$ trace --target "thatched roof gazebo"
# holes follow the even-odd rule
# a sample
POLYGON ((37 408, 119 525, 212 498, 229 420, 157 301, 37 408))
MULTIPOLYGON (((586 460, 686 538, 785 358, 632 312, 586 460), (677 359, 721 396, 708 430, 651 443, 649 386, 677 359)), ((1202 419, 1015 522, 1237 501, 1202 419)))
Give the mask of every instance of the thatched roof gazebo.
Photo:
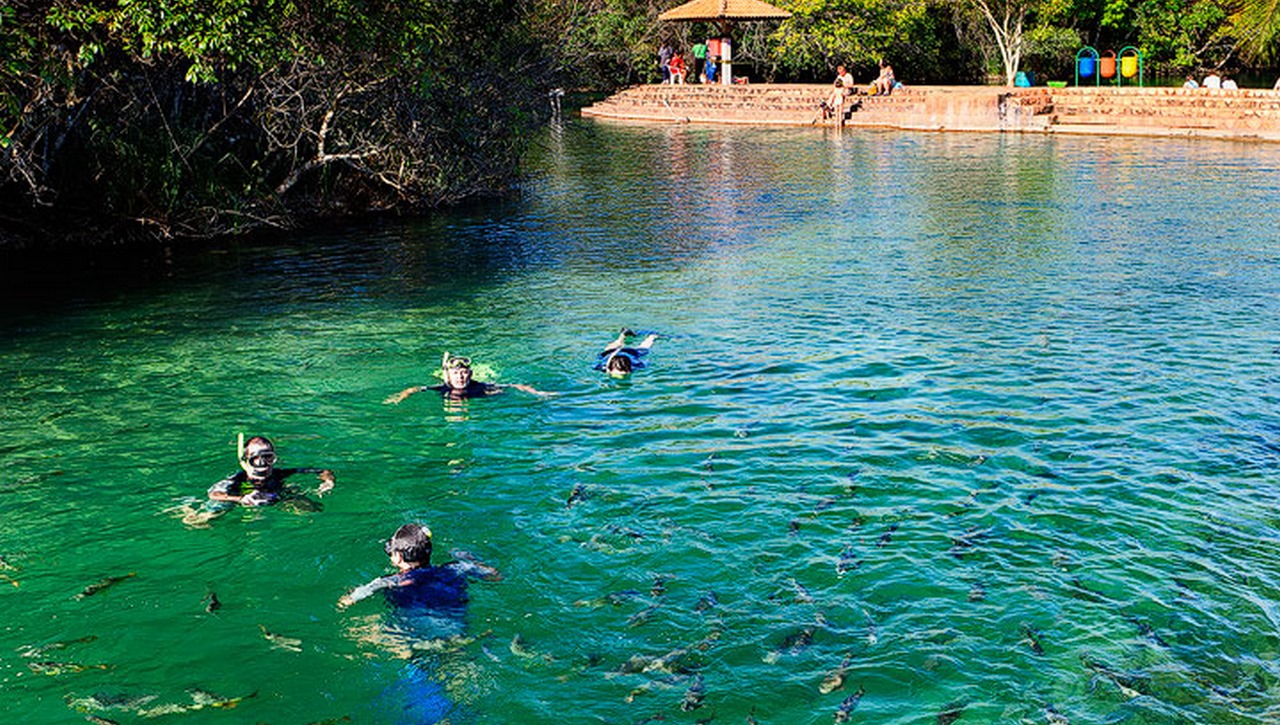
POLYGON ((657 18, 662 21, 685 22, 712 22, 719 25, 723 39, 721 83, 727 84, 732 82, 730 44, 729 39, 731 24, 735 21, 757 21, 789 18, 792 14, 761 0, 689 0, 691 1, 661 13, 657 18))

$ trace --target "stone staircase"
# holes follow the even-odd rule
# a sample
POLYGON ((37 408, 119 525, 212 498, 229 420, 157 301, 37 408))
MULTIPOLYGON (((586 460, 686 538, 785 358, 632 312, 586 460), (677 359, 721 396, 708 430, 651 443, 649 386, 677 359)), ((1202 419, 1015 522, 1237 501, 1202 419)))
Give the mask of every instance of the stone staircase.
MULTIPOLYGON (((1202 136, 1280 141, 1280 92, 1256 89, 1226 91, 1205 89, 1114 87, 1031 88, 918 86, 899 89, 889 96, 855 96, 847 99, 844 126, 931 130, 1202 136)), ((830 96, 831 86, 812 84, 760 84, 752 85, 646 85, 632 87, 581 111, 584 116, 666 122, 769 125, 837 125, 837 120, 822 120, 819 104, 830 96)))
POLYGON ((1172 132, 1198 133, 1209 132, 1222 135, 1270 137, 1280 139, 1280 93, 1271 90, 1253 89, 1229 90, 1169 88, 1104 88, 1075 87, 1052 90, 1051 124, 1055 130, 1070 130, 1074 127, 1093 127, 1094 132, 1112 130, 1122 133, 1157 128, 1172 132))
MULTIPOLYGON (((634 86, 582 110, 582 115, 637 120, 701 123, 790 125, 835 125, 835 119, 823 120, 819 105, 830 96, 831 87, 811 84, 729 85, 648 85, 634 86)), ((908 89, 886 97, 859 97, 846 99, 846 124, 867 125, 893 125, 893 119, 914 102, 908 89)))

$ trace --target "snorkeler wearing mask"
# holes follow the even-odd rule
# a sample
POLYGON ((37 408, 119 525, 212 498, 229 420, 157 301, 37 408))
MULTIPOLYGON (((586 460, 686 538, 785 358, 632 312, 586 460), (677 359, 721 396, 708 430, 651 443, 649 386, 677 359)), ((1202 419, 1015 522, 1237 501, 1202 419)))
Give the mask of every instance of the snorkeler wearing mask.
POLYGON ((284 480, 297 473, 316 473, 321 483, 315 493, 321 497, 334 487, 335 477, 332 471, 326 469, 304 468, 275 468, 278 458, 272 442, 263 436, 255 436, 240 444, 239 464, 242 470, 214 484, 208 491, 208 498, 213 501, 234 503, 246 506, 270 505, 278 502, 284 489, 284 480))
POLYGON ((447 352, 443 354, 441 373, 445 384, 433 386, 412 386, 384 400, 384 404, 397 404, 414 394, 429 390, 440 392, 445 399, 458 400, 493 395, 508 387, 539 396, 552 395, 523 384, 495 384, 475 380, 470 357, 452 356, 447 352))
POLYGON ((634 370, 646 367, 645 358, 658 336, 653 333, 648 334, 637 347, 626 347, 627 339, 637 334, 627 328, 623 328, 620 332, 618 338, 608 344, 604 350, 599 353, 595 369, 604 371, 613 377, 624 377, 634 370))

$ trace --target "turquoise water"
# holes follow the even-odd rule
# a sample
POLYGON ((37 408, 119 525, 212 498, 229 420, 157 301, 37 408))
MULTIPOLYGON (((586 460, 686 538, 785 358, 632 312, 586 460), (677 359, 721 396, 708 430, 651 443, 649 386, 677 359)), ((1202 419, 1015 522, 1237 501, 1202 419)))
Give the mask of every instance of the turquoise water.
POLYGON ((1280 421, 1280 147, 1216 142, 573 124, 549 134, 521 198, 418 223, 387 223, 185 256, 102 279, 33 273, 3 313, 0 451, 0 700, 14 722, 145 721, 256 723, 394 722, 384 690, 400 676, 407 646, 375 599, 338 611, 338 596, 388 570, 381 542, 403 521, 432 525, 439 553, 464 548, 503 570, 503 581, 472 583, 468 641, 415 654, 447 686, 458 723, 830 723, 843 703, 858 723, 1259 723, 1280 721, 1280 421), (180 508, 234 468, 237 432, 271 435, 286 466, 331 466, 339 482, 320 510, 236 510, 204 527, 183 525, 180 508), (457 407, 424 393, 393 407, 380 401, 408 385, 427 383, 444 350, 484 362, 498 379, 558 393, 544 398, 513 390, 457 407), (591 370, 596 352, 624 325, 660 333, 647 369, 618 382, 591 370), (126 577, 89 596, 76 595, 106 577, 126 577), (824 678, 843 668, 843 685, 823 693, 824 678))

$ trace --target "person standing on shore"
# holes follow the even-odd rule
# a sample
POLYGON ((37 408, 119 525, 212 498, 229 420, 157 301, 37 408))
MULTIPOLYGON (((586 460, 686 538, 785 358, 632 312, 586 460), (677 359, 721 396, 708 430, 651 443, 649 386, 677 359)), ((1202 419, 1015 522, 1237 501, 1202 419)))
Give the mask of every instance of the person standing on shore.
POLYGON ((673 54, 673 49, 669 41, 664 40, 658 51, 658 60, 660 68, 661 80, 661 84, 669 84, 671 80, 669 65, 673 54))
POLYGON ((691 51, 694 59, 694 66, 693 79, 701 83, 705 83, 704 68, 707 55, 707 46, 705 42, 701 41, 692 47, 691 51))

